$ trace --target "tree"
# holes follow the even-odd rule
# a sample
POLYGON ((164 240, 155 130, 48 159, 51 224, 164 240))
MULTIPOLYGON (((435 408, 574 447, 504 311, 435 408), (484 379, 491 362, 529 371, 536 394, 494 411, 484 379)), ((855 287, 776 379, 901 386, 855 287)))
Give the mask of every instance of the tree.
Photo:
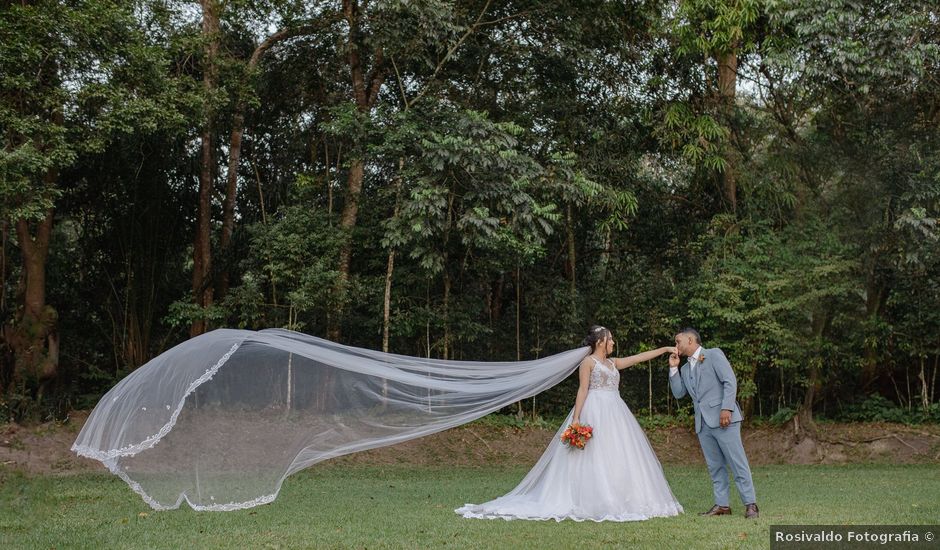
POLYGON ((861 385, 870 389, 878 377, 878 364, 884 356, 885 332, 890 332, 884 314, 899 268, 897 251, 902 241, 900 219, 921 208, 929 209, 937 186, 928 174, 936 174, 936 166, 922 160, 931 157, 936 139, 936 81, 940 49, 937 45, 938 28, 935 7, 926 1, 900 4, 891 2, 853 3, 790 1, 770 2, 771 20, 784 36, 767 55, 769 65, 787 76, 772 83, 776 112, 787 112, 788 97, 806 98, 809 132, 789 125, 788 134, 796 145, 826 161, 817 165, 824 176, 816 178, 821 192, 831 197, 829 215, 846 242, 857 243, 857 253, 862 259, 859 274, 863 290, 865 357, 861 385))
POLYGON ((57 203, 69 185, 62 177, 82 154, 100 150, 115 136, 133 131, 148 131, 166 118, 161 101, 171 98, 155 69, 164 65, 161 52, 147 41, 130 6, 91 0, 65 5, 41 0, 4 5, 0 21, 2 80, 0 115, 4 146, 0 158, 0 192, 4 222, 14 227, 22 265, 21 284, 15 309, 3 322, 4 341, 13 354, 13 365, 4 365, 2 380, 7 393, 16 392, 25 403, 41 399, 45 385, 56 376, 59 363, 59 340, 56 309, 47 302, 46 268, 50 250, 57 203))
POLYGON ((694 0, 678 2, 674 23, 676 54, 693 59, 703 57, 703 66, 692 69, 704 80, 703 95, 689 98, 670 107, 665 116, 664 132, 673 144, 682 146, 683 154, 692 161, 701 163, 717 172, 727 210, 735 214, 738 209, 738 189, 737 174, 741 156, 735 147, 741 136, 738 130, 736 96, 740 58, 756 49, 758 21, 761 14, 761 2, 754 0, 694 0))

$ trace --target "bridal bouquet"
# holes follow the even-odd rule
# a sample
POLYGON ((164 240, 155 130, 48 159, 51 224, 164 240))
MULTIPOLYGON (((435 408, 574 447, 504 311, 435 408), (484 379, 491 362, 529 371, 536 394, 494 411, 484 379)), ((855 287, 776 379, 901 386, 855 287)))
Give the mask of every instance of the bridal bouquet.
POLYGON ((563 444, 573 448, 584 449, 587 442, 592 436, 593 432, 592 426, 573 423, 565 429, 560 438, 563 444))

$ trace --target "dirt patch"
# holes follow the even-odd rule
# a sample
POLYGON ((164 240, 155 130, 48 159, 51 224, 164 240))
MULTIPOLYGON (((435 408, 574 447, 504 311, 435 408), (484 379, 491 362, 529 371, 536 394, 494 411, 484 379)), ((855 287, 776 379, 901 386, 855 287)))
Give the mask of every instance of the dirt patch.
MULTIPOLYGON (((769 426, 744 426, 744 445, 752 465, 775 464, 820 464, 877 462, 901 464, 940 463, 940 425, 908 426, 884 423, 856 424, 821 423, 816 438, 797 437, 789 427, 769 426)), ((554 435, 553 429, 497 427, 475 423, 394 446, 366 451, 335 459, 333 463, 363 465, 409 464, 420 466, 530 465, 536 461, 554 435)), ((63 474, 106 470, 99 462, 76 456, 69 449, 88 416, 88 412, 74 412, 66 422, 26 426, 10 424, 0 426, 0 468, 18 470, 34 474, 63 474)), ((687 427, 649 429, 647 435, 660 460, 667 464, 705 464, 695 433, 687 427)))
POLYGON ((9 468, 37 474, 51 474, 107 470, 100 462, 78 456, 71 452, 70 448, 89 413, 85 411, 71 413, 66 422, 51 422, 29 427, 12 424, 0 425, 0 468, 9 468))

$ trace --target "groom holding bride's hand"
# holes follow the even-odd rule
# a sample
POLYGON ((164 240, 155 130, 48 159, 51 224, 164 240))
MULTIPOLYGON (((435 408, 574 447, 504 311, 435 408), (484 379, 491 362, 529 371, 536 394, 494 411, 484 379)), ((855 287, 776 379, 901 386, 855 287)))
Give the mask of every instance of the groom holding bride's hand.
POLYGON ((720 348, 703 349, 699 333, 690 327, 674 336, 678 354, 671 354, 669 359, 671 388, 676 398, 680 399, 688 394, 693 402, 695 417, 695 427, 713 484, 715 506, 700 515, 711 516, 732 514, 729 504, 729 491, 730 487, 727 466, 731 469, 739 493, 745 508, 745 517, 749 519, 759 516, 751 473, 741 438, 740 430, 743 417, 736 399, 736 377, 725 355, 720 348), (680 367, 680 354, 687 357, 687 362, 680 367))

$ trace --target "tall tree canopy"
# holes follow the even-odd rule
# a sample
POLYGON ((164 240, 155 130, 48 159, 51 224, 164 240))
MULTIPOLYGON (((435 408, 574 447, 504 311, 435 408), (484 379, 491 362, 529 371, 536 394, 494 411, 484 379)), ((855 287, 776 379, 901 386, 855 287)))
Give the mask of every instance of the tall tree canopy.
MULTIPOLYGON (((852 417, 870 394, 895 403, 911 419, 940 419, 935 393, 940 352, 940 19, 934 2, 763 0, 587 2, 496 0, 449 1, 143 0, 0 1, 0 280, 0 416, 22 418, 90 404, 114 381, 190 335, 221 327, 287 327, 357 345, 407 354, 462 359, 527 359, 576 346, 586 325, 597 322, 614 329, 624 354, 668 341, 680 326, 695 325, 710 344, 725 347, 739 376, 741 400, 752 415, 790 417, 812 429, 814 414, 852 417)), ((647 368, 625 373, 627 399, 661 413, 677 405, 651 382, 664 373, 647 368)), ((570 386, 540 397, 543 412, 568 405, 570 386)))

